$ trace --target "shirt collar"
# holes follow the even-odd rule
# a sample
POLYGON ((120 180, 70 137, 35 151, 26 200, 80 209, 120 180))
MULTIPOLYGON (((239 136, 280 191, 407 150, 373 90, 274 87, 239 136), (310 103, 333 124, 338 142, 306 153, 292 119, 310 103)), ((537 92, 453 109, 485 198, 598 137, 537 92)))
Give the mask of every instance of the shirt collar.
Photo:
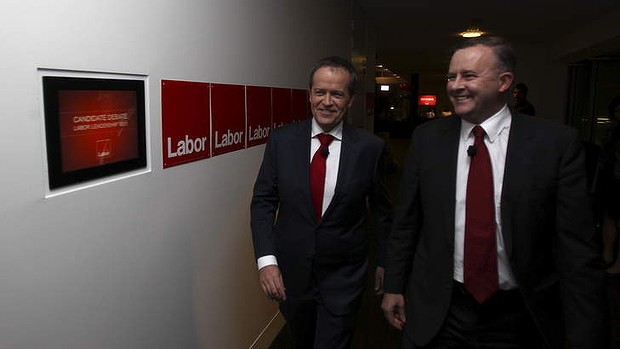
MULTIPOLYGON (((336 140, 342 140, 343 121, 341 121, 338 125, 333 128, 328 134, 332 135, 336 140)), ((312 118, 312 127, 311 138, 315 138, 318 134, 323 133, 325 133, 322 129, 318 124, 314 118, 312 118)))
MULTIPOLYGON (((480 125, 485 131, 490 142, 493 143, 502 132, 510 128, 511 122, 511 114, 507 105, 505 105, 502 109, 495 114, 484 121, 480 125)), ((477 125, 462 119, 461 122, 461 137, 464 142, 471 136, 472 129, 477 125)))

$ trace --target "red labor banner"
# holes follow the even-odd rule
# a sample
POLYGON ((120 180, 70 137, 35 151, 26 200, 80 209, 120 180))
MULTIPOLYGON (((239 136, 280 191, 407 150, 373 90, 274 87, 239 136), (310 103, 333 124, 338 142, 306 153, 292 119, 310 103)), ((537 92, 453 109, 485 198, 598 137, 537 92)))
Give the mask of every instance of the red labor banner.
POLYGON ((273 129, 292 123, 293 119, 291 113, 291 108, 292 98, 291 89, 285 88, 272 88, 272 129, 273 129))
POLYGON ((206 83, 168 80, 162 80, 161 84, 162 104, 162 133, 163 167, 166 168, 210 157, 210 139, 211 135, 209 90, 210 84, 206 83))
POLYGON ((271 91, 270 87, 246 86, 247 120, 247 125, 248 147, 250 147, 265 143, 270 135, 271 127, 271 91))
POLYGON ((292 96, 291 111, 292 121, 295 122, 301 121, 306 119, 310 116, 309 97, 307 90, 299 89, 292 89, 292 96))
POLYGON ((246 140, 245 111, 245 87, 242 85, 218 84, 211 84, 212 127, 213 149, 213 155, 219 155, 237 150, 244 149, 246 140))

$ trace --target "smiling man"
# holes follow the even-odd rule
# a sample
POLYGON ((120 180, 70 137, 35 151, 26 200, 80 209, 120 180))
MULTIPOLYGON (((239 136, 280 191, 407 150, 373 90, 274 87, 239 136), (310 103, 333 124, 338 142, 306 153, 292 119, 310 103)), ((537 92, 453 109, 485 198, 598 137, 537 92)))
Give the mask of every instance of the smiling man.
POLYGON ((280 309, 285 318, 296 348, 325 349, 350 348, 356 313, 360 304, 367 267, 367 234, 366 219, 369 208, 375 221, 378 240, 378 266, 375 275, 375 292, 381 292, 383 278, 384 244, 391 220, 391 206, 386 193, 382 176, 384 144, 381 139, 364 130, 348 125, 343 120, 355 96, 356 73, 350 62, 338 57, 328 57, 319 61, 310 73, 309 96, 312 118, 274 130, 266 146, 263 161, 256 180, 251 207, 251 225, 261 287, 268 298, 279 303, 280 309))
POLYGON ((455 50, 450 61, 446 89, 457 116, 426 123, 414 131, 402 178, 401 199, 397 208, 389 241, 385 277, 385 293, 382 305, 386 318, 395 327, 404 331, 404 347, 429 349, 474 348, 565 349, 567 343, 573 348, 607 348, 607 329, 603 267, 589 209, 583 149, 576 131, 565 126, 516 113, 507 107, 509 89, 513 81, 516 62, 515 50, 504 40, 497 37, 483 37, 465 41, 455 50))

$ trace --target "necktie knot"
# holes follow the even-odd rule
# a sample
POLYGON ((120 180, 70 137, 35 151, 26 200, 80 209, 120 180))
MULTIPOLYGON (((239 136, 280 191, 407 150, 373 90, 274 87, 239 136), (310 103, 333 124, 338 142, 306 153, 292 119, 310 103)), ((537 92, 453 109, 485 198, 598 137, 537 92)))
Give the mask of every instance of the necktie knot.
POLYGON ((333 136, 329 134, 323 133, 319 134, 318 133, 317 137, 319 140, 322 148, 323 147, 327 147, 333 140, 333 136))
POLYGON ((486 134, 485 130, 481 127, 482 126, 477 125, 473 128, 472 133, 473 133, 476 140, 482 140, 486 134))
POLYGON ((329 148, 328 150, 329 145, 333 140, 333 136, 329 134, 322 133, 317 135, 317 137, 319 140, 321 144, 316 154, 320 154, 323 158, 326 158, 329 154, 329 148))

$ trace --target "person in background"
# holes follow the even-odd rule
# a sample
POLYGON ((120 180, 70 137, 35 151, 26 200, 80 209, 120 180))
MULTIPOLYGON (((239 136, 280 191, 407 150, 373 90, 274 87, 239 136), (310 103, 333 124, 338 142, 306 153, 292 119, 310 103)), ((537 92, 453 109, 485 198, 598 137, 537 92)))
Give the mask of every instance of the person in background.
POLYGON ((609 324, 607 320, 604 270, 597 237, 592 226, 582 145, 575 129, 511 111, 507 103, 516 65, 516 55, 510 44, 500 37, 485 36, 464 41, 453 51, 447 76, 447 91, 457 117, 443 118, 420 126, 413 133, 403 172, 399 201, 389 237, 382 308, 389 323, 404 332, 403 343, 405 348, 443 349, 448 348, 540 348, 555 349, 576 348, 607 349, 609 324))
POLYGON ((382 292, 385 241, 391 221, 391 205, 385 187, 382 173, 385 145, 381 139, 367 131, 344 123, 344 118, 353 101, 357 76, 350 61, 337 57, 328 57, 319 61, 310 73, 309 94, 312 118, 273 130, 266 146, 262 164, 255 183, 251 207, 251 225, 261 287, 268 298, 277 302, 286 321, 296 348, 337 349, 350 347, 356 314, 360 304, 368 265, 367 254, 367 218, 369 211, 374 218, 378 243, 378 266, 375 273, 375 292, 382 292))
POLYGON ((600 181, 598 191, 602 197, 603 221, 602 229, 603 235, 603 257, 608 267, 606 272, 610 275, 620 276, 620 259, 618 255, 620 252, 620 95, 613 98, 608 107, 611 123, 611 127, 604 143, 598 181, 600 181))
POLYGON ((512 93, 513 103, 513 107, 516 112, 529 115, 531 116, 535 116, 535 109, 533 105, 528 101, 527 97, 528 91, 528 87, 523 83, 517 83, 514 88, 512 93))

